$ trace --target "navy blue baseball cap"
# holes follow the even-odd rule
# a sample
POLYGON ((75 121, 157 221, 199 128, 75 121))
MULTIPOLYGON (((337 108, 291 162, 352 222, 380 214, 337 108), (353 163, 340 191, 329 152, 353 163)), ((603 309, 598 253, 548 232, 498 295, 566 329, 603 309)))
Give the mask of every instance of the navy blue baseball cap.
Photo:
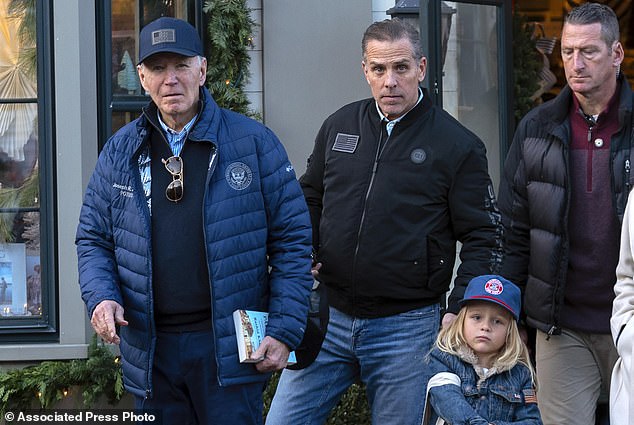
POLYGON ((186 21, 171 17, 161 17, 144 26, 140 33, 139 46, 139 56, 138 63, 142 62, 150 56, 157 53, 168 52, 174 53, 189 57, 204 55, 200 38, 196 29, 186 21))
POLYGON ((521 291, 516 285, 499 275, 483 275, 474 278, 469 282, 463 298, 460 302, 461 307, 466 301, 487 301, 495 303, 509 311, 518 322, 519 320, 521 305, 521 291))

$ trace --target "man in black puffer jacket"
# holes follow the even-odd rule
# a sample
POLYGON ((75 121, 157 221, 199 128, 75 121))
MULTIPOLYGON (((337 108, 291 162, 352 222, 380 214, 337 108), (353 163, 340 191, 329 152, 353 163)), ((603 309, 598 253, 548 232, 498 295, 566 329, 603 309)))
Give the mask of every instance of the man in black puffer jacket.
POLYGON ((567 17, 562 31, 561 51, 568 84, 556 98, 530 112, 520 123, 507 158, 499 192, 499 201, 505 227, 505 256, 501 274, 523 287, 526 324, 537 329, 536 356, 540 407, 545 424, 561 424, 594 425, 596 401, 607 400, 611 370, 617 356, 610 335, 610 320, 619 251, 620 226, 630 187, 632 112, 632 91, 619 70, 624 54, 619 38, 618 20, 608 6, 588 3, 574 9, 567 17))

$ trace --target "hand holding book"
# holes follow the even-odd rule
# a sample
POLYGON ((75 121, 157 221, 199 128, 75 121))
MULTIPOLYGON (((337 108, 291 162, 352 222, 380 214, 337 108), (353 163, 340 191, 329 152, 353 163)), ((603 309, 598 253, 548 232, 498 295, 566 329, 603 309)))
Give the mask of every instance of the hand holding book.
POLYGON ((258 360, 255 365, 257 370, 262 373, 276 371, 284 368, 287 366, 290 350, 285 344, 267 335, 262 341, 259 347, 251 356, 252 359, 258 360))
POLYGON ((288 365, 295 364, 296 360, 294 351, 289 353, 289 348, 283 343, 269 336, 265 336, 268 319, 268 313, 250 310, 236 310, 233 315, 238 347, 239 359, 241 363, 256 363, 256 368, 261 372, 268 372, 282 369, 288 365))

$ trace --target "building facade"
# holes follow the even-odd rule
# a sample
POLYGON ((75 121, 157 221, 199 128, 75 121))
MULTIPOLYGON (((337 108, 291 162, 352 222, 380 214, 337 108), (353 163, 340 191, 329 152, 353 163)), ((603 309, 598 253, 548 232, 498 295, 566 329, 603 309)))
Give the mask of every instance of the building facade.
MULTIPOLYGON (((85 358, 92 331, 79 290, 74 238, 83 195, 101 147, 113 132, 136 116, 147 100, 135 74, 139 28, 162 14, 188 19, 205 36, 204 0, 0 0, 0 205, 0 368, 9 368, 43 360, 85 358)), ((251 79, 246 88, 252 106, 282 140, 298 173, 302 173, 319 126, 328 115, 345 104, 371 95, 361 69, 361 35, 370 22, 390 17, 385 12, 398 4, 393 0, 327 0, 299 3, 295 0, 248 0, 253 18, 257 24, 251 55, 251 79)), ((480 136, 487 146, 492 176, 497 184, 500 166, 509 138, 508 60, 504 59, 508 47, 509 6, 502 0, 447 2, 421 0, 417 17, 431 64, 425 83, 434 99, 480 136)))

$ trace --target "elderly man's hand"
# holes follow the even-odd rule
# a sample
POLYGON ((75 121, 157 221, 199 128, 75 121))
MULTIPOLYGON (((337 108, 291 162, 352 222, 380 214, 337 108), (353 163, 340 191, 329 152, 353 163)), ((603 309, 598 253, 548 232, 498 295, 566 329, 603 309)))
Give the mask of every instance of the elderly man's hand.
POLYGON ((105 341, 109 343, 120 344, 120 339, 116 332, 116 328, 115 325, 125 326, 129 323, 123 318, 124 310, 122 306, 116 302, 111 300, 105 300, 98 304, 94 310, 92 315, 91 322, 93 328, 98 335, 105 341))
POLYGON ((262 373, 271 372, 282 369, 287 366, 288 357, 290 352, 289 348, 283 343, 269 336, 266 336, 256 351, 251 356, 252 359, 263 359, 255 364, 258 371, 262 373))

